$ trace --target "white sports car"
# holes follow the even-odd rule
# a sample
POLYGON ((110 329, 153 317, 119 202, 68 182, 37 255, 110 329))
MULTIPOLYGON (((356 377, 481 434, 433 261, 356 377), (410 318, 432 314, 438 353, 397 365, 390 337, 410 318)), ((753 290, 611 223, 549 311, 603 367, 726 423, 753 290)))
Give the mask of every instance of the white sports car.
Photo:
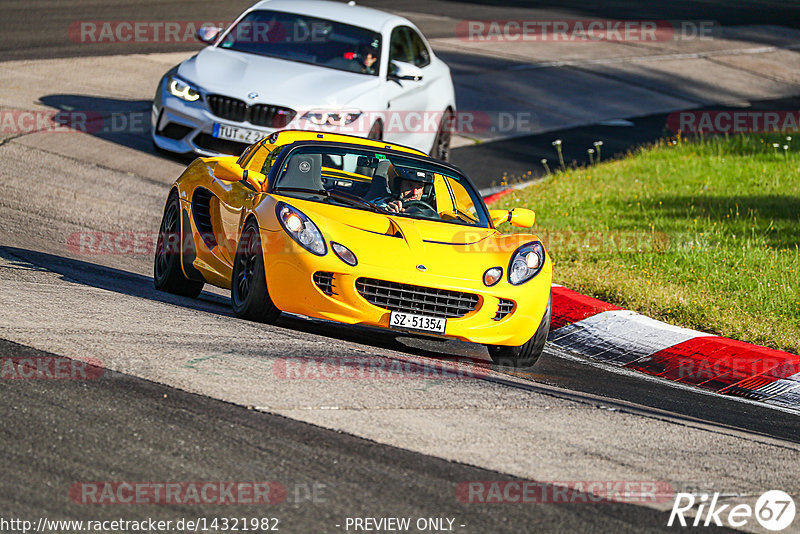
POLYGON ((455 96, 449 68, 433 52, 419 30, 408 19, 369 8, 321 0, 264 0, 245 11, 226 29, 205 27, 198 31, 198 38, 210 45, 166 73, 158 85, 152 108, 152 137, 156 148, 176 153, 194 153, 204 156, 241 153, 244 148, 276 130, 288 128, 352 134, 414 147, 439 159, 448 160, 451 125, 455 116, 455 96))

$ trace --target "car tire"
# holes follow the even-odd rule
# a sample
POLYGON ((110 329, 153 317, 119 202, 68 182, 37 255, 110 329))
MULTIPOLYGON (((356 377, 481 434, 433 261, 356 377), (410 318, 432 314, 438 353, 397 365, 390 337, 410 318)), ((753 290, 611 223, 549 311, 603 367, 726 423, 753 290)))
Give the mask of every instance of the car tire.
POLYGON ((204 286, 204 282, 187 279, 184 274, 181 265, 182 257, 182 245, 184 241, 184 235, 181 229, 181 211, 180 202, 176 191, 172 191, 168 197, 159 231, 154 258, 154 285, 157 290, 194 298, 200 294, 204 286))
POLYGON ((368 134, 367 139, 381 141, 383 136, 383 129, 382 124, 380 120, 376 120, 376 122, 372 126, 368 134))
POLYGON ((487 347, 493 362, 497 365, 512 367, 532 367, 537 361, 543 351, 549 332, 552 309, 552 293, 551 293, 545 313, 535 333, 527 342, 520 346, 506 346, 488 345, 487 347))
POLYGON ((444 161, 449 161, 450 155, 450 147, 452 135, 452 130, 453 114, 449 107, 443 114, 434 142, 430 155, 434 158, 444 161))
POLYGON ((268 293, 259 228, 255 220, 247 222, 241 234, 234 259, 231 287, 231 300, 234 313, 237 317, 264 323, 272 323, 280 316, 281 312, 273 303, 268 293))

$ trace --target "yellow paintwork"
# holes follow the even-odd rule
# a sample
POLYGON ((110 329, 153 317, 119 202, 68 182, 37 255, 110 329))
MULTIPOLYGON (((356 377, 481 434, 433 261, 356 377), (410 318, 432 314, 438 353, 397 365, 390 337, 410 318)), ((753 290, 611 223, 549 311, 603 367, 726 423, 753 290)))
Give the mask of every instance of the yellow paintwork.
MULTIPOLYGON (((232 261, 240 233, 248 217, 255 217, 259 225, 269 294, 276 306, 283 311, 345 323, 387 327, 390 312, 367 302, 354 288, 358 276, 478 294, 480 301, 477 309, 464 317, 447 320, 445 336, 478 343, 515 346, 523 344, 532 336, 545 313, 550 293, 552 263, 548 255, 541 273, 523 285, 513 286, 507 280, 508 265, 512 254, 521 244, 539 239, 533 234, 503 234, 494 228, 481 228, 399 217, 352 208, 266 193, 266 177, 259 172, 273 150, 299 140, 318 139, 318 132, 284 131, 247 149, 237 162, 237 157, 200 158, 191 163, 175 184, 181 202, 185 233, 191 233, 195 244, 195 257, 183 256, 184 273, 191 278, 187 263, 198 271, 207 283, 230 289, 232 273, 232 261), (282 228, 277 219, 274 207, 279 200, 298 208, 317 224, 325 239, 328 252, 322 257, 311 254, 297 244, 282 228), (191 214, 191 198, 197 186, 213 192, 210 212, 217 245, 209 247, 204 241, 191 214), (314 284, 312 277, 315 271, 334 272, 335 295, 327 296, 314 284), (348 266, 330 250, 330 241, 340 242, 353 251, 359 261, 357 267, 348 266), (500 321, 493 321, 500 297, 516 302, 513 312, 500 321), (503 267, 503 277, 496 285, 487 288, 483 282, 484 271, 495 266, 503 267), (416 269, 419 264, 425 264, 425 273, 416 269), (389 236, 398 231, 403 237, 389 236)), ((325 133, 321 140, 344 142, 364 147, 388 148, 424 156, 422 152, 388 143, 325 133)), ((520 211, 520 222, 533 222, 532 216, 520 211)), ((492 217, 508 219, 508 211, 501 217, 493 210, 492 217)), ((445 187, 436 179, 434 187, 445 187)))

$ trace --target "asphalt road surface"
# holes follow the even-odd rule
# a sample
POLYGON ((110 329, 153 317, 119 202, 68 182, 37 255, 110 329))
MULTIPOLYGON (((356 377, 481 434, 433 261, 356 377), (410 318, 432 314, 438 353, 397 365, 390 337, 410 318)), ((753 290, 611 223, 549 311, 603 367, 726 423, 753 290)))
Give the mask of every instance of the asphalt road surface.
MULTIPOLYGON (((706 394, 548 350, 532 371, 514 372, 490 367, 485 349, 461 343, 444 343, 287 317, 270 327, 233 319, 225 291, 207 290, 198 301, 158 293, 151 287, 152 254, 91 254, 67 247, 69 237, 85 232, 155 232, 169 184, 181 170, 182 162, 150 153, 145 137, 33 134, 0 139, 2 190, 0 204, 0 356, 92 358, 106 370, 95 380, 1 380, 3 428, 0 432, 0 510, 2 517, 80 519, 217 516, 278 517, 284 532, 339 532, 348 517, 449 517, 462 532, 508 532, 637 531, 665 529, 671 498, 655 503, 553 504, 465 504, 455 494, 460 483, 479 480, 527 480, 547 485, 565 481, 651 480, 666 483, 677 491, 720 491, 730 503, 753 502, 762 491, 779 488, 798 495, 800 483, 793 468, 800 451, 800 417, 755 403, 706 394), (93 481, 216 481, 274 481, 288 489, 286 501, 268 506, 85 505, 69 499, 74 483, 93 481), (443 365, 459 361, 469 372, 468 380, 285 380, 274 370, 287 358, 311 357, 443 365)), ((246 3, 201 2, 98 2, 48 3, 8 1, 2 5, 3 59, 67 58, 53 69, 53 87, 35 88, 35 97, 50 96, 53 107, 76 104, 57 97, 61 84, 100 83, 85 76, 81 56, 108 56, 133 49, 74 43, 63 32, 74 20, 196 20, 232 18, 246 3), (71 69, 78 79, 58 78, 71 69)), ((624 11, 614 2, 582 6, 504 3, 493 8, 470 2, 409 2, 401 10, 418 13, 425 32, 447 31, 435 16, 475 18, 582 16, 712 19, 724 22, 797 22, 796 7, 774 3, 678 4, 645 3, 624 11)), ((458 149, 456 158, 507 162, 514 173, 520 143, 458 149)), ((118 106, 99 92, 89 104, 118 106)), ((127 102, 133 111, 147 110, 148 101, 127 102)), ((136 52, 167 50, 152 44, 136 52)))

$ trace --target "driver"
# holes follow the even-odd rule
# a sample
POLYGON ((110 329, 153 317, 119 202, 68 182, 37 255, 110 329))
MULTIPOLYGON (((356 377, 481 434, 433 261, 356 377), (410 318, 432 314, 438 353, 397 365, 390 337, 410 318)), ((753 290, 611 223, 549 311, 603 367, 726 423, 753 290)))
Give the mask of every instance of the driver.
POLYGON ((385 208, 389 211, 396 213, 405 213, 408 208, 403 204, 413 201, 421 201, 426 183, 428 183, 424 172, 416 172, 412 170, 393 167, 395 176, 394 178, 397 189, 397 195, 385 201, 385 208))

